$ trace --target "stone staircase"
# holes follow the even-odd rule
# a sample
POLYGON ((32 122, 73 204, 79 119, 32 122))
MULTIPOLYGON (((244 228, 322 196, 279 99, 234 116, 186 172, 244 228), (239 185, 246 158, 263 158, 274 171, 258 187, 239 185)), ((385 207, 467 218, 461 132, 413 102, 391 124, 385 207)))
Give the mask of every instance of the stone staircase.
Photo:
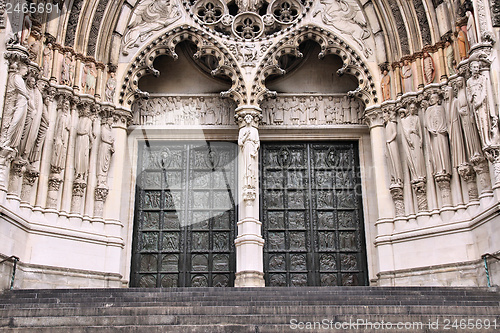
POLYGON ((315 332, 500 332, 500 293, 497 289, 471 288, 411 287, 407 288, 387 287, 331 287, 269 288, 186 288, 164 289, 76 289, 22 290, 4 291, 0 296, 0 332, 34 332, 49 333, 70 332, 103 333, 107 332, 184 333, 197 332, 218 333, 315 332), (401 323, 408 326, 396 326, 401 323))

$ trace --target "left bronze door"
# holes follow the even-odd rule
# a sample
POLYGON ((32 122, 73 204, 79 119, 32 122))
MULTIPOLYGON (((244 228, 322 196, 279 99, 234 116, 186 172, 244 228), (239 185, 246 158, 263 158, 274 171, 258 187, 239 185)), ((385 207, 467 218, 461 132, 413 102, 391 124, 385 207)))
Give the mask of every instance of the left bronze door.
POLYGON ((140 145, 138 163, 131 276, 130 285, 136 287, 221 287, 234 285, 235 259, 234 243, 236 219, 237 145, 229 142, 163 142, 140 145))

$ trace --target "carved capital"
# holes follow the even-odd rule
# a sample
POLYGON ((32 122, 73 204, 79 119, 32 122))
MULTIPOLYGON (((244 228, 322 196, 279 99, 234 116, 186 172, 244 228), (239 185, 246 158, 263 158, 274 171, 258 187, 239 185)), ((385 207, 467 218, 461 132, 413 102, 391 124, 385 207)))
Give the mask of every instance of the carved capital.
POLYGON ((476 179, 476 175, 471 165, 467 164, 463 164, 458 167, 458 172, 459 174, 465 182, 469 182, 477 180, 476 179))
POLYGON ((448 206, 452 204, 451 197, 451 188, 450 184, 451 180, 451 175, 446 173, 441 173, 434 175, 435 180, 441 192, 442 201, 444 206, 448 206))
POLYGON ((426 193, 426 181, 425 177, 424 177, 412 181, 412 186, 415 192, 417 198, 418 210, 421 211, 427 211, 428 209, 428 205, 426 193))
POLYGON ((390 189, 391 195, 393 199, 395 207, 395 213, 397 217, 405 215, 404 198, 403 186, 400 184, 394 184, 390 186, 390 189))
POLYGON ((77 196, 82 197, 84 194, 87 185, 84 181, 80 180, 76 180, 73 184, 73 196, 77 196))
POLYGON ((382 109, 378 108, 377 109, 373 109, 369 111, 365 114, 364 120, 369 127, 371 129, 375 127, 380 127, 384 126, 383 112, 382 109))
POLYGON ((59 191, 61 183, 62 183, 62 179, 53 177, 52 177, 50 178, 49 179, 49 184, 48 182, 49 187, 49 191, 51 191, 55 192, 59 191))
POLYGON ((15 159, 11 166, 11 171, 13 176, 22 177, 22 175, 28 162, 24 160, 19 159, 15 159))
POLYGON ((97 201, 102 201, 102 202, 106 201, 107 197, 109 193, 109 189, 103 187, 99 187, 95 189, 94 199, 97 201))
POLYGON ((261 108, 254 107, 256 108, 238 108, 236 111, 235 119, 238 124, 239 128, 245 127, 246 125, 246 121, 247 117, 251 118, 251 124, 252 126, 257 128, 260 123, 262 119, 262 113, 260 109, 261 108))
POLYGON ((35 182, 39 176, 39 172, 34 170, 26 170, 24 173, 23 181, 23 185, 32 186, 33 186, 35 182))
POLYGON ((59 167, 58 167, 51 165, 51 169, 50 170, 52 171, 49 171, 53 174, 60 174, 62 172, 63 168, 59 167))

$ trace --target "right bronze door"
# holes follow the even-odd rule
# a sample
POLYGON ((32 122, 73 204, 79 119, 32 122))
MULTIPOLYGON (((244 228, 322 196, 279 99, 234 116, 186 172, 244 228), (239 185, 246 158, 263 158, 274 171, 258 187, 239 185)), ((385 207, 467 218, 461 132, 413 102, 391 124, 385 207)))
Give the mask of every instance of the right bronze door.
POLYGON ((261 158, 261 216, 265 241, 264 259, 266 286, 342 286, 367 285, 368 281, 367 275, 366 252, 362 213, 362 201, 358 150, 356 142, 345 142, 314 143, 263 143, 261 158))

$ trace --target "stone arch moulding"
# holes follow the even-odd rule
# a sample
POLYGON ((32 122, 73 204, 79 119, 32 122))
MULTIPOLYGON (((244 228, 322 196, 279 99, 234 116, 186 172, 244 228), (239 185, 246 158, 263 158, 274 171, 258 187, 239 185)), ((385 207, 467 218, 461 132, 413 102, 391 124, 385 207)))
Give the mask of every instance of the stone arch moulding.
POLYGON ((214 38, 205 32, 190 26, 184 25, 173 29, 160 36, 152 41, 140 51, 137 52, 124 75, 119 98, 119 103, 125 107, 130 107, 137 98, 148 98, 148 93, 140 90, 138 85, 141 78, 146 75, 150 75, 159 76, 160 72, 153 67, 154 60, 161 55, 167 55, 176 60, 178 56, 175 51, 176 46, 183 41, 190 41, 196 45, 197 51, 194 55, 194 59, 206 56, 213 56, 217 61, 217 67, 210 73, 214 76, 219 75, 228 76, 232 82, 231 88, 227 91, 222 92, 221 96, 233 99, 239 105, 245 105, 248 101, 246 94, 246 89, 243 76, 236 60, 226 48, 214 38))
POLYGON ((273 74, 278 75, 282 75, 287 72, 279 66, 279 58, 285 55, 291 55, 297 57, 302 57, 299 47, 304 41, 311 40, 316 42, 321 46, 321 51, 318 56, 320 59, 328 55, 337 55, 343 60, 343 66, 337 71, 337 75, 349 74, 355 76, 358 81, 358 88, 348 94, 359 98, 368 106, 378 103, 379 99, 373 76, 365 62, 363 57, 352 47, 337 35, 320 27, 312 26, 308 26, 289 34, 271 47, 267 54, 263 57, 264 61, 259 64, 252 86, 250 100, 250 104, 259 105, 265 98, 276 96, 276 92, 269 90, 265 85, 266 78, 273 74))

